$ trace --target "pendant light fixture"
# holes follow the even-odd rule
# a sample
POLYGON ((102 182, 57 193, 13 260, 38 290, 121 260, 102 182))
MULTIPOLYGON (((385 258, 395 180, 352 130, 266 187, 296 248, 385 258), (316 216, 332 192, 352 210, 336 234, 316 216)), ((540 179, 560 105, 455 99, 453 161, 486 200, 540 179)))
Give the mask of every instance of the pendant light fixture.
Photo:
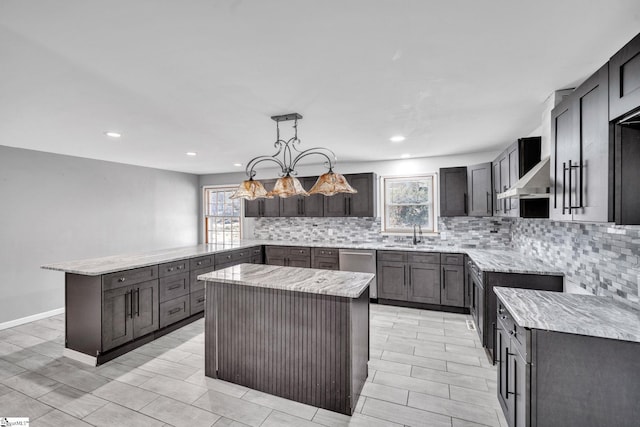
POLYGON ((357 191, 351 187, 343 175, 333 172, 333 168, 337 159, 333 151, 322 147, 316 147, 303 150, 297 149, 301 142, 297 135, 298 120, 303 118, 298 112, 284 115, 272 116, 272 120, 276 121, 277 140, 274 145, 278 152, 270 156, 258 156, 247 162, 246 173, 249 179, 242 182, 236 191, 230 198, 234 199, 239 198, 250 200, 262 198, 272 198, 276 196, 284 198, 294 196, 308 196, 314 194, 322 194, 326 196, 332 196, 339 193, 356 193, 357 191), (311 155, 320 155, 326 159, 325 166, 329 169, 326 173, 321 175, 310 191, 306 191, 296 177, 297 173, 295 167, 300 160, 311 155), (272 191, 267 192, 262 183, 254 178, 256 174, 255 166, 266 161, 276 163, 281 169, 280 177, 276 182, 272 191), (285 141, 280 136, 279 122, 294 120, 294 136, 285 141))

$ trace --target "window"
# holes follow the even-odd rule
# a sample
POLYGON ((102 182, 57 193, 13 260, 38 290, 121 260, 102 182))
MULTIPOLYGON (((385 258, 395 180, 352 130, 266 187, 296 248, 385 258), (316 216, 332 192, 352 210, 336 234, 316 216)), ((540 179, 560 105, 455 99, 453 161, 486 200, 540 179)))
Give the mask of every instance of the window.
POLYGON ((419 225, 424 232, 435 232, 435 205, 434 201, 435 173, 416 176, 382 177, 383 200, 382 205, 382 233, 413 233, 413 225, 419 225))
POLYGON ((241 226, 242 222, 241 213, 241 199, 230 199, 230 197, 235 191, 237 187, 204 187, 205 242, 211 244, 220 244, 238 242, 241 237, 241 226))

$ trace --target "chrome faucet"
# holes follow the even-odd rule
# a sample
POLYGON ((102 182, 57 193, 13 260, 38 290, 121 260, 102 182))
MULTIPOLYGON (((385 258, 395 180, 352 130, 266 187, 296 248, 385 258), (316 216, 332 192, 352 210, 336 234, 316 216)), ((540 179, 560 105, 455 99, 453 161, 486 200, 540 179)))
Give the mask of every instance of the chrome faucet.
POLYGON ((422 227, 418 224, 414 224, 413 227, 413 245, 417 245, 417 244, 422 242, 422 238, 423 236, 421 228, 422 227), (418 239, 418 236, 416 232, 416 226, 420 237, 418 239))

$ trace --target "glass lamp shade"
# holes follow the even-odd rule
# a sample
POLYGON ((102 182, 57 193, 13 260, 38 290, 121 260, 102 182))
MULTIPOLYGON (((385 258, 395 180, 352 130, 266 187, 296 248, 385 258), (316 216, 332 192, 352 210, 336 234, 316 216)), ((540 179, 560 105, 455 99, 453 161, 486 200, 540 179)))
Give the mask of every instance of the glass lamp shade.
POLYGON ((273 198, 266 190, 261 182, 251 179, 242 182, 234 194, 229 197, 232 199, 237 199, 239 198, 249 200, 253 200, 261 198, 273 198))
POLYGON ((335 173, 331 171, 320 176, 314 186, 310 189, 309 194, 322 194, 326 196, 332 196, 339 193, 358 193, 355 189, 350 186, 345 177, 341 174, 335 173))
POLYGON ((288 175, 278 179, 275 184, 273 190, 268 193, 271 196, 277 196, 283 198, 294 196, 309 196, 309 194, 303 187, 299 180, 292 176, 288 175))

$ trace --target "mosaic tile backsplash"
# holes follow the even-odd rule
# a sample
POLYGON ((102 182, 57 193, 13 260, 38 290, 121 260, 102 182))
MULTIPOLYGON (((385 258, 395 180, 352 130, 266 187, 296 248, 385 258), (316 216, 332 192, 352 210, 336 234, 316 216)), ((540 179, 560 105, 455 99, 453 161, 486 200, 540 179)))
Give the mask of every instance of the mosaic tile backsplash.
MULTIPOLYGON (((400 242, 404 243, 412 241, 412 236, 381 235, 381 218, 260 218, 255 220, 254 227, 254 237, 260 239, 297 241, 301 242, 352 243, 374 242, 391 243, 400 242)), ((440 235, 423 235, 423 241, 427 244, 431 243, 439 245, 478 248, 492 247, 503 248, 510 245, 511 240, 510 231, 510 220, 506 218, 480 217, 449 217, 439 219, 440 235)))
POLYGON ((565 280, 583 288, 593 294, 610 296, 625 303, 636 305, 640 302, 639 294, 640 280, 640 226, 620 226, 604 223, 577 223, 556 221, 545 219, 514 219, 511 227, 512 245, 520 251, 557 267, 565 272, 565 280))

